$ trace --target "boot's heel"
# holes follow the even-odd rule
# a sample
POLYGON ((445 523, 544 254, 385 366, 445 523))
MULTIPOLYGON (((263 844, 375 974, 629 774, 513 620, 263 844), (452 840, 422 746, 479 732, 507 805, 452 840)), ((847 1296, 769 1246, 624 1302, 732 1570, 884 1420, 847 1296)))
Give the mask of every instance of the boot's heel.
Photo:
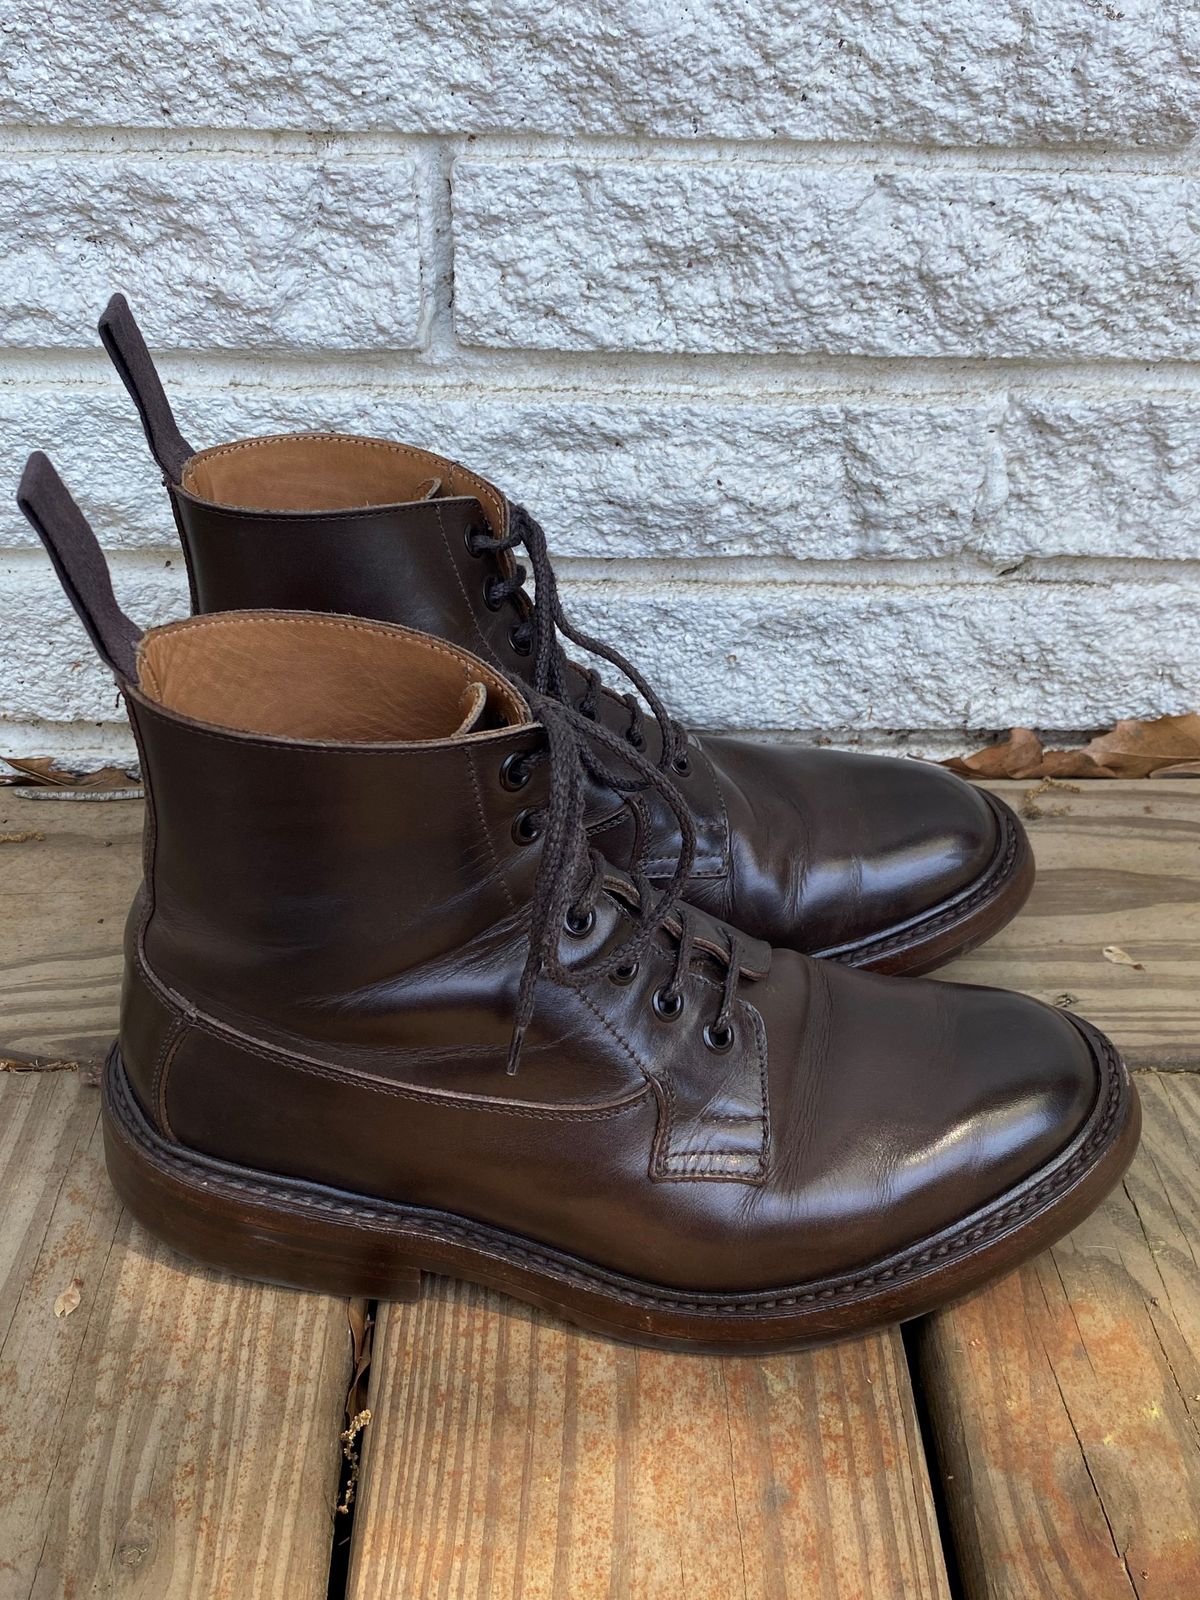
POLYGON ((364 1230, 361 1210, 331 1191, 280 1176, 243 1169, 173 1144, 155 1132, 134 1100, 118 1048, 114 1044, 104 1069, 102 1114, 107 1168, 115 1190, 134 1218, 176 1250, 207 1265, 241 1276, 321 1292, 412 1302, 420 1298, 421 1268, 409 1255, 409 1241, 364 1230))

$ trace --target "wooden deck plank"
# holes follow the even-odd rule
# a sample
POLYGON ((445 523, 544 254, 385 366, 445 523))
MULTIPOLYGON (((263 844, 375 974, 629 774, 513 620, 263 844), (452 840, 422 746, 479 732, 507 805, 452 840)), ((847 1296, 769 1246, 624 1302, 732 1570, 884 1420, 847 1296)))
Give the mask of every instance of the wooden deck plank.
POLYGON ((1143 1073, 1137 1078, 1146 1116, 1143 1144, 1125 1183, 1101 1210, 1060 1245, 982 1295, 932 1318, 919 1333, 920 1366, 967 1600, 1067 1600, 1177 1600, 1200 1594, 1200 1077, 1143 1073))
POLYGON ((125 917, 140 878, 142 805, 135 801, 21 800, 12 789, 0 787, 0 836, 16 835, 0 847, 0 1057, 38 1054, 98 1064, 113 1039, 121 973, 121 946, 125 917))
POLYGON ((1024 913, 985 946, 941 971, 942 978, 1014 988, 1057 1003, 1069 995, 1069 1006, 1112 1035, 1133 1067, 1200 1070, 1200 779, 1155 779, 1135 782, 1097 780, 1042 791, 1033 782, 990 785, 1017 808, 1041 813, 1026 819, 1037 861, 1038 881, 1024 913), (1141 964, 1141 970, 1111 962, 1101 952, 1114 945, 1141 964))
POLYGON ((914 1600, 948 1593, 901 1343, 896 1333, 801 1355, 741 1360, 649 1352, 594 1338, 489 1291, 429 1278, 421 1302, 382 1308, 372 1369, 371 1407, 349 1588, 353 1600, 389 1595, 453 1595, 458 1600, 744 1600, 914 1600))
MULTIPOLYGON (((343 1408, 350 1367, 345 1302, 235 1282, 191 1266, 153 1242, 123 1212, 104 1177, 97 1092, 82 1071, 3 1071, 0 1079, 0 1600, 55 1600, 106 1595, 162 1599, 325 1600, 343 1408), (56 1317, 54 1304, 66 1290, 79 1294, 76 1309, 56 1317)), ((129 803, 24 802, 0 799, 1 832, 37 831, 46 838, 0 844, 0 1056, 97 1058, 115 1033, 120 931, 137 878, 141 806, 129 803)))

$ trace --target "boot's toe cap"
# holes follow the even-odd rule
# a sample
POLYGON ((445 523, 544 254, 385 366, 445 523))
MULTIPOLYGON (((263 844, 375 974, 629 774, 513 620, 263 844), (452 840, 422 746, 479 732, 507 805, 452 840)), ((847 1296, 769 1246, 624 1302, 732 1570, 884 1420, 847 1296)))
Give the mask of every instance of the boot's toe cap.
POLYGON ((801 1278, 866 1267, 932 1240, 970 1219, 972 1228, 1010 1202, 1026 1182, 1051 1172, 1095 1112, 1102 1078, 1088 1038, 1066 1015, 1027 997, 1000 990, 855 973, 832 962, 808 963, 810 1043, 797 1063, 775 1062, 772 1074, 772 1175, 759 1204, 777 1226, 775 1272, 783 1276, 782 1250, 791 1256, 786 1270, 801 1278))
POLYGON ((928 763, 881 758, 858 758, 851 772, 846 814, 858 820, 858 836, 854 841, 859 863, 855 888, 842 929, 842 937, 851 941, 865 930, 875 933, 929 913, 977 883, 995 863, 1001 842, 998 814, 986 794, 944 769, 928 763))
POLYGON ((757 744, 729 738, 709 738, 704 745, 721 777, 729 812, 731 837, 731 903, 723 909, 732 921, 777 944, 872 965, 881 940, 943 909, 979 883, 1003 876, 1003 844, 1020 836, 1019 824, 984 792, 936 764, 890 757, 757 744))

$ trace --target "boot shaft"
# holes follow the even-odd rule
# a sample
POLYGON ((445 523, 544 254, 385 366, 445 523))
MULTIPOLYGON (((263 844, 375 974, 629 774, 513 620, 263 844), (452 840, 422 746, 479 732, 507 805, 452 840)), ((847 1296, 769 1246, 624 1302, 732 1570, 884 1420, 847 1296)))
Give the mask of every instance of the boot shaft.
POLYGON ((206 649, 202 684, 181 683, 180 647, 198 643, 218 619, 197 619, 154 632, 138 651, 139 685, 125 685, 126 702, 142 761, 148 801, 146 956, 158 972, 184 991, 220 998, 221 1007, 277 1020, 293 1018, 298 1004, 318 1032, 345 1026, 344 998, 436 962, 505 920, 528 897, 537 853, 515 848, 512 828, 542 784, 535 773, 524 795, 505 788, 500 771, 537 746, 538 736, 504 679, 465 684, 461 669, 441 684, 430 683, 431 666, 457 665, 457 652, 431 652, 381 625, 353 625, 357 648, 343 673, 332 673, 323 635, 352 626, 344 619, 241 613, 220 620, 224 643, 234 647, 224 665, 206 649), (379 699, 361 692, 365 681, 377 690, 422 678, 423 707, 393 707, 397 717, 366 726, 361 712, 379 699), (252 685, 263 705, 248 714, 235 695, 213 691, 214 671, 229 686, 239 658, 257 657, 252 685), (276 706, 291 714, 272 716, 266 642, 276 645, 276 706), (294 699, 307 681, 322 691, 308 719, 294 699), (518 722, 493 726, 499 705, 518 722))
POLYGON ((269 437, 243 442, 239 465, 258 462, 268 484, 301 443, 317 460, 309 463, 315 480, 320 458, 336 462, 352 446, 354 461, 395 453, 407 478, 392 485, 395 498, 377 506, 362 503, 368 487, 360 486, 357 507, 317 508, 344 497, 331 472, 325 482, 315 482, 303 508, 281 509, 278 503, 292 495, 257 493, 227 482, 220 469, 228 452, 222 447, 194 456, 183 466, 180 483, 166 482, 187 567, 193 611, 202 613, 247 607, 337 611, 391 622, 461 642, 519 683, 527 679, 531 660, 517 605, 494 602, 499 564, 471 553, 477 536, 505 525, 507 510, 497 496, 487 506, 480 494, 446 494, 449 471, 464 472, 438 457, 381 441, 338 435, 269 437))
POLYGON ((530 678, 531 656, 521 599, 496 603, 495 584, 515 571, 511 555, 484 561, 473 549, 479 534, 502 541, 509 532, 510 506, 496 487, 455 461, 408 445, 336 432, 265 436, 197 450, 182 436, 139 328, 123 296, 115 295, 99 322, 100 335, 139 411, 150 448, 163 473, 185 556, 194 612, 263 608, 335 612, 392 622, 459 642, 520 683, 530 678))
MULTIPOLYGON (((144 341, 124 297, 116 295, 100 320, 101 336, 138 409, 170 498, 188 570, 192 607, 196 613, 257 607, 337 612, 393 622, 454 641, 505 674, 519 688, 558 692, 537 675, 538 627, 554 635, 541 583, 537 608, 521 586, 524 573, 508 547, 531 520, 486 479, 446 457, 399 443, 334 432, 264 436, 197 450, 181 435, 144 341)), ((710 765, 672 722, 672 778, 683 779, 698 838, 694 873, 701 879, 720 880, 730 872, 729 819, 718 781, 710 765)), ((545 647, 562 665, 562 699, 580 707, 655 763, 664 762, 665 712, 644 718, 634 697, 598 688, 598 679, 563 658, 553 637, 545 647)), ((629 813, 613 790, 592 784, 588 804, 589 824, 605 830, 605 851, 625 859, 637 841, 629 813)), ((669 871, 682 843, 668 810, 651 797, 645 811, 655 875, 669 871)), ((653 706, 658 700, 622 658, 587 640, 633 678, 653 706)))
POLYGON ((527 905, 537 866, 537 838, 523 843, 522 819, 545 800, 545 768, 520 765, 543 741, 526 704, 502 675, 450 644, 385 624, 327 615, 245 612, 197 617, 141 633, 117 606, 94 535, 44 457, 34 457, 22 483, 21 505, 42 536, 98 651, 121 688, 140 753, 147 800, 145 883, 138 910, 140 952, 164 981, 198 1002, 285 1025, 303 1008, 307 1026, 319 1033, 345 1024, 345 999, 422 970, 501 927, 510 943, 514 907, 527 905))

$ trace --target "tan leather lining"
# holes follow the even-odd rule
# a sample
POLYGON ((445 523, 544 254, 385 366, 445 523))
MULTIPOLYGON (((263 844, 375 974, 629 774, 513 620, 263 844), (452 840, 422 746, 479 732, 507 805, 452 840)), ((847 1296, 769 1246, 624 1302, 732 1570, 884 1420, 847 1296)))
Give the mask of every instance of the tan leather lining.
POLYGON ((303 433, 260 437, 211 448, 192 457, 184 466, 181 482, 187 493, 223 506, 249 510, 288 512, 324 512, 411 503, 437 493, 478 498, 498 535, 504 531, 503 501, 492 485, 464 467, 432 453, 390 441, 339 433, 303 433))
POLYGON ((528 708, 506 680, 472 656, 440 640, 397 626, 308 613, 233 612, 196 617, 147 632, 138 648, 139 686, 148 697, 172 710, 211 725, 243 732, 325 742, 416 742, 445 739, 530 721, 528 708))

